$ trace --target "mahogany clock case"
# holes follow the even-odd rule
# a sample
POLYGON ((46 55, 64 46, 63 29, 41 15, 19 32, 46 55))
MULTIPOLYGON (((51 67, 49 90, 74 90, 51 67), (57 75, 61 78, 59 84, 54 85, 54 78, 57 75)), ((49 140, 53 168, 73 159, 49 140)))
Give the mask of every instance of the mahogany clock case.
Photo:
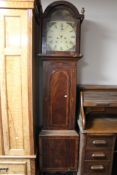
POLYGON ((42 35, 42 52, 43 53, 39 54, 39 59, 41 60, 42 70, 42 81, 43 103, 42 125, 42 129, 74 129, 75 127, 75 117, 76 95, 76 85, 77 65, 77 61, 81 58, 80 51, 80 33, 81 23, 83 19, 83 15, 79 14, 78 10, 72 4, 65 1, 58 1, 49 5, 45 11, 43 16, 42 35), (76 40, 74 44, 76 49, 75 51, 69 52, 67 49, 63 51, 58 51, 52 50, 54 51, 48 51, 46 45, 47 31, 47 27, 48 21, 59 20, 60 22, 62 16, 57 14, 61 14, 64 10, 68 12, 67 14, 68 16, 64 15, 62 18, 64 18, 64 21, 77 21, 76 38, 76 40), (55 11, 57 15, 53 15, 55 14, 55 11))
POLYGON ((64 131, 51 131, 45 130, 47 131, 41 131, 39 138, 39 145, 40 163, 40 167, 41 171, 46 172, 54 172, 52 173, 60 172, 64 172, 77 171, 78 167, 78 152, 79 138, 76 132, 77 131, 67 131, 67 130, 63 132, 64 131))
POLYGON ((80 51, 80 35, 81 23, 83 19, 83 15, 79 14, 78 10, 71 3, 64 1, 58 1, 49 5, 46 9, 43 15, 42 34, 42 53, 38 54, 41 64, 40 62, 42 73, 42 94, 41 92, 43 104, 42 115, 42 126, 41 131, 39 135, 39 159, 40 163, 39 164, 41 173, 57 173, 55 172, 63 173, 72 171, 73 172, 77 172, 78 168, 78 154, 79 136, 75 129, 75 125, 76 91, 77 61, 81 58, 80 51), (57 47, 51 46, 47 46, 48 41, 48 37, 51 29, 54 30, 53 33, 58 35, 58 28, 60 29, 59 32, 62 32, 58 38, 54 38, 53 42, 57 42, 54 39, 58 39, 57 43, 56 43, 57 47), (60 44, 65 43, 64 39, 66 40, 68 45, 61 49, 60 44), (66 38, 66 30, 64 26, 68 27, 69 36, 66 38), (70 31, 73 31, 73 35, 71 35, 70 31), (76 39, 71 40, 76 36, 76 39), (68 42, 69 40, 70 44, 69 46, 68 42), (54 24, 54 28, 52 28, 54 24))
POLYGON ((43 128, 46 129, 74 129, 75 125, 75 107, 76 87, 76 62, 61 61, 55 62, 57 61, 43 61, 43 82, 44 86, 43 113, 43 128))

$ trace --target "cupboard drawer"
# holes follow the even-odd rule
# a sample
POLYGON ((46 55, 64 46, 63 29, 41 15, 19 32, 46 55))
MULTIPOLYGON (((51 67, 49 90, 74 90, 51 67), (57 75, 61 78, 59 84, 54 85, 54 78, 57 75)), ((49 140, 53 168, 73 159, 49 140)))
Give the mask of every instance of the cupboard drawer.
POLYGON ((19 163, 15 162, 17 163, 13 162, 0 162, 0 175, 6 174, 4 175, 8 174, 9 175, 17 174, 15 175, 27 175, 26 170, 27 172, 26 168, 27 170, 27 164, 24 162, 20 163, 22 162, 19 163))
POLYGON ((92 135, 88 135, 87 138, 86 145, 86 149, 93 149, 93 148, 97 149, 95 148, 99 149, 100 147, 100 149, 105 148, 112 148, 114 143, 114 136, 100 136, 92 135))
POLYGON ((95 150, 88 150, 87 152, 86 150, 85 156, 85 160, 111 160, 112 156, 112 151, 108 150, 99 150, 101 151, 95 150))
POLYGON ((30 159, 26 158, 0 158, 0 175, 34 175, 35 173, 35 159, 33 158, 30 159))
POLYGON ((85 161, 84 166, 84 171, 83 175, 110 175, 111 167, 111 162, 109 161, 85 161))

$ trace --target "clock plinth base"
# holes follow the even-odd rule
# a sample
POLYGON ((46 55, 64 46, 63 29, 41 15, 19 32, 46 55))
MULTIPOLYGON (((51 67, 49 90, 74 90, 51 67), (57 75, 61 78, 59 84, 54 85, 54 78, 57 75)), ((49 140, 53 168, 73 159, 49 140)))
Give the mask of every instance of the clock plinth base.
POLYGON ((72 130, 44 130, 40 132, 39 138, 40 162, 40 171, 43 172, 53 173, 60 172, 58 173, 67 172, 77 172, 78 166, 78 148, 79 136, 76 131, 72 130))
POLYGON ((77 175, 77 171, 75 172, 57 172, 53 173, 47 172, 40 172, 40 175, 77 175))

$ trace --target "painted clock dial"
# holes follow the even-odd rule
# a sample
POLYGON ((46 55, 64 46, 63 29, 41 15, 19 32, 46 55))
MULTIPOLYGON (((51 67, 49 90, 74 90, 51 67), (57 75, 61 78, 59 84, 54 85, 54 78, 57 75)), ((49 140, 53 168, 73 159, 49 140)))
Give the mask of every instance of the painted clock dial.
POLYGON ((52 22, 48 22, 47 29, 47 37, 46 41, 47 45, 47 50, 50 51, 75 51, 76 47, 76 24, 75 22, 61 21, 50 21, 52 22))

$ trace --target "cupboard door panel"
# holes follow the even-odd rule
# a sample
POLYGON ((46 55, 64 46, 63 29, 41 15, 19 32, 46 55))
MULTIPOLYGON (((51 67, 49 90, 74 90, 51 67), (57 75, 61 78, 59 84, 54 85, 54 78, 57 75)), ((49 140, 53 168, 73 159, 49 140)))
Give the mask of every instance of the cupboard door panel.
MULTIPOLYGON (((4 154, 3 153, 3 143, 2 140, 3 142, 2 133, 2 129, 1 116, 1 105, 0 106, 0 155, 4 154)), ((0 103, 1 104, 1 102, 0 103)))
POLYGON ((76 86, 75 81, 76 83, 76 74, 75 63, 71 63, 62 62, 58 63, 54 62, 47 62, 47 61, 43 63, 44 75, 44 95, 43 118, 43 126, 46 130, 47 128, 52 129, 73 129, 75 120, 74 118, 75 116, 75 97, 76 89, 75 91, 76 86))
POLYGON ((21 58, 19 57, 14 56, 8 57, 10 56, 6 57, 6 63, 5 70, 6 68, 5 77, 6 83, 7 101, 7 119, 9 140, 10 147, 13 149, 22 149, 23 147, 23 127, 23 123, 22 112, 23 114, 22 107, 22 90, 21 73, 21 69, 19 65, 21 65, 21 58))
POLYGON ((0 85, 1 107, 1 118, 2 124, 3 140, 2 142, 4 146, 4 151, 5 155, 21 155, 30 154, 30 142, 29 137, 30 139, 29 130, 29 110, 28 112, 29 106, 28 102, 29 100, 28 93, 29 89, 28 84, 28 47, 28 10, 13 10, 15 9, 6 10, 0 9, 0 38, 3 38, 0 42, 0 85), (13 26, 15 28, 13 31, 13 26))

